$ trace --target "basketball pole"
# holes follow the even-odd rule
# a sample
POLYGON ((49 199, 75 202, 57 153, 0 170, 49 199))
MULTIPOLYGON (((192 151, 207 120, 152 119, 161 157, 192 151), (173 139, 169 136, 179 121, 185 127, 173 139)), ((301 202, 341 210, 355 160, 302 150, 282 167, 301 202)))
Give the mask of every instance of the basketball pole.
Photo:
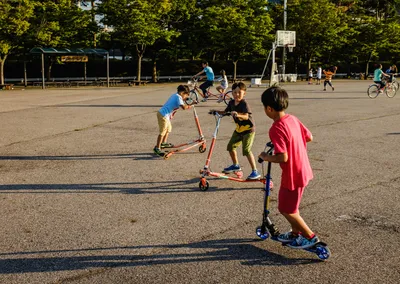
MULTIPOLYGON (((282 58, 282 78, 284 82, 285 80, 285 66, 286 52, 286 48, 284 45, 283 49, 282 58)), ((287 16, 287 0, 284 0, 284 17, 283 30, 285 30, 286 32, 287 16)))

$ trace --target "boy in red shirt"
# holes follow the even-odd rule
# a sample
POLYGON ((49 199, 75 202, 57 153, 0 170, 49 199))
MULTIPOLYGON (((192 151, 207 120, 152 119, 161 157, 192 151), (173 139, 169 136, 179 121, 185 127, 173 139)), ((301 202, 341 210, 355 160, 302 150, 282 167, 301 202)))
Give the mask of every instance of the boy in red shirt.
POLYGON ((291 224, 292 230, 278 236, 278 240, 293 248, 309 248, 319 241, 318 237, 313 233, 300 215, 299 210, 299 206, 304 189, 313 176, 307 153, 306 143, 313 140, 312 134, 295 116, 284 113, 288 106, 288 95, 286 91, 278 87, 272 87, 264 91, 261 98, 266 115, 274 121, 269 131, 270 139, 274 146, 274 155, 268 155, 264 151, 258 156, 265 161, 279 163, 282 170, 281 185, 278 196, 278 208, 280 212, 288 221, 291 224))

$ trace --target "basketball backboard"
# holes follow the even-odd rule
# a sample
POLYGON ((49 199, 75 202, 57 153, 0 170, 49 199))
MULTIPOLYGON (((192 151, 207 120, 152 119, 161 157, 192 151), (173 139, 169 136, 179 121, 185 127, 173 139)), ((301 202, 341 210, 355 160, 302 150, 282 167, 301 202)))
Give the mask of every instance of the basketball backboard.
POLYGON ((296 33, 295 31, 277 30, 276 35, 276 46, 279 47, 292 47, 292 48, 296 46, 296 33))

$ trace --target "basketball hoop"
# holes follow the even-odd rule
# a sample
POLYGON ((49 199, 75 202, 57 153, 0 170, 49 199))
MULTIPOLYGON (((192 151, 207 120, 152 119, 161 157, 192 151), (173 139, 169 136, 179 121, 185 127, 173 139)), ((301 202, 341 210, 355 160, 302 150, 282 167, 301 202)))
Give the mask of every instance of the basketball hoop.
POLYGON ((286 47, 287 47, 289 52, 292 53, 294 48, 294 45, 291 45, 287 44, 286 47))

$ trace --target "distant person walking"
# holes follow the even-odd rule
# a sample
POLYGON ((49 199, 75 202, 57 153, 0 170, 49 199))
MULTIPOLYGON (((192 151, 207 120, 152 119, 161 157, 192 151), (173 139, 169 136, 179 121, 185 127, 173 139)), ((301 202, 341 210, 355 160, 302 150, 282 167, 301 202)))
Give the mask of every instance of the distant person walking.
POLYGON ((311 67, 308 72, 308 83, 309 85, 312 84, 313 74, 313 70, 311 67))
POLYGON ((316 78, 317 80, 316 85, 320 85, 321 83, 322 74, 322 70, 321 66, 318 66, 317 71, 316 78))
POLYGON ((324 87, 324 91, 326 91, 326 86, 328 83, 331 87, 333 92, 334 90, 334 88, 332 84, 332 78, 336 73, 337 68, 336 66, 332 66, 328 68, 322 71, 325 75, 324 87))

